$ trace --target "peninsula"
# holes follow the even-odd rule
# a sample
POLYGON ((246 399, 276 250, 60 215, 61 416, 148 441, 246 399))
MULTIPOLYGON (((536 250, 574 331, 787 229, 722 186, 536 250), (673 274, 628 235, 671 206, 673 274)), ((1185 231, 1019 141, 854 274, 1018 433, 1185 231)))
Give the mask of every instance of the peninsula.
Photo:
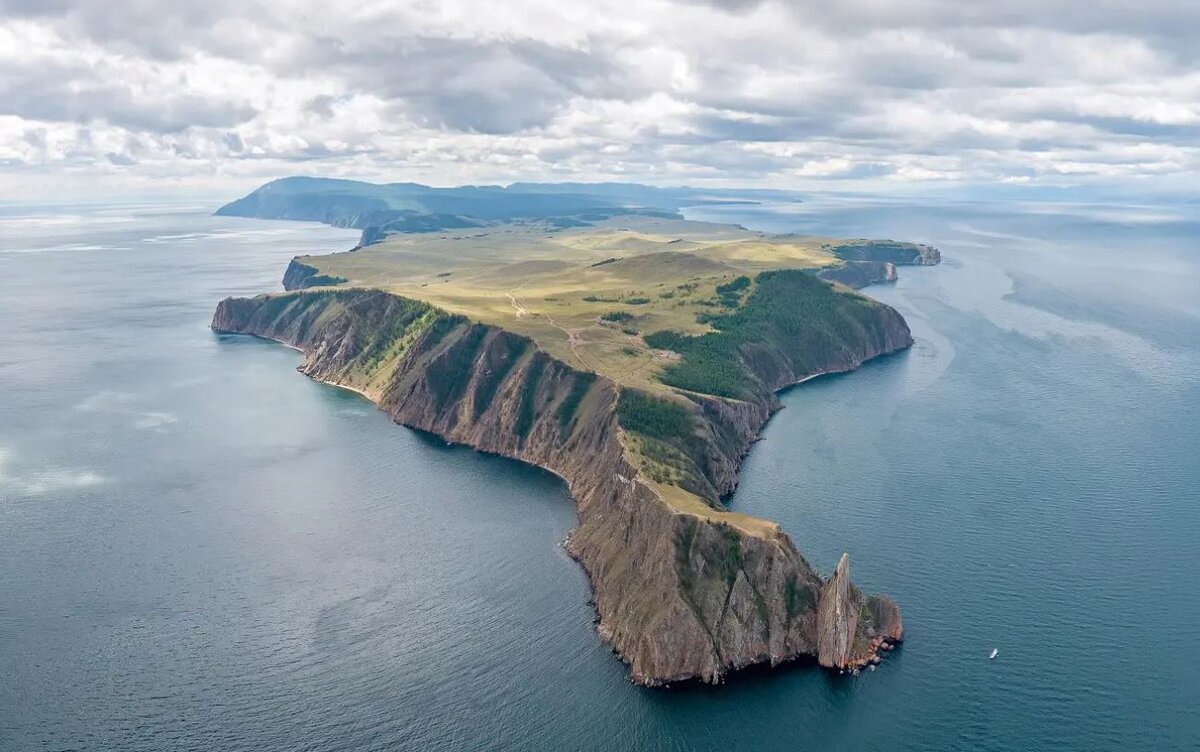
POLYGON ((218 211, 227 215, 314 220, 362 229, 361 245, 348 252, 295 258, 284 273, 285 292, 221 300, 212 322, 213 330, 270 338, 304 351, 301 373, 362 392, 397 422, 469 446, 541 466, 564 478, 577 504, 579 524, 565 545, 590 576, 600 635, 630 667, 632 680, 648 686, 691 680, 717 682, 736 669, 811 657, 827 668, 850 671, 874 662, 904 636, 900 610, 888 597, 864 594, 852 582, 845 554, 827 580, 821 577, 777 524, 732 510, 722 501, 736 488, 738 466, 779 402, 775 391, 817 375, 842 372, 913 344, 908 327, 899 313, 850 289, 896 278, 896 265, 938 263, 937 249, 909 243, 764 234, 736 226, 684 220, 679 207, 719 201, 796 200, 779 192, 708 192, 623 185, 523 185, 448 189, 297 178, 275 181, 218 211))

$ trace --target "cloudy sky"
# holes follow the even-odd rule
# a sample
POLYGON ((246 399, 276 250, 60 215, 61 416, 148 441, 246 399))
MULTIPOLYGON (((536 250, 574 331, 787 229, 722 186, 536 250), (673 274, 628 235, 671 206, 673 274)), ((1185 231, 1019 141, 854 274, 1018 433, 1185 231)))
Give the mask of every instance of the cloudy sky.
POLYGON ((526 180, 635 180, 644 182, 842 188, 1018 184, 1186 186, 1200 171, 1200 3, 1189 0, 962 0, 840 0, 836 2, 729 0, 559 0, 368 2, 288 0, 0 0, 0 198, 66 192, 247 187, 281 175, 313 174, 450 184, 526 180))

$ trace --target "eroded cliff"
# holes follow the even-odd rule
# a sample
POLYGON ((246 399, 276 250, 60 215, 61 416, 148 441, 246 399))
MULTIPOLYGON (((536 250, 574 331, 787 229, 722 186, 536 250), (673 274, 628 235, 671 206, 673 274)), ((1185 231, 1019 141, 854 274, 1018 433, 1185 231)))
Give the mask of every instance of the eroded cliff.
POLYGON ((828 583, 823 581, 776 524, 728 511, 719 500, 736 486, 738 464, 777 404, 773 391, 816 373, 848 370, 873 357, 908 346, 912 339, 898 313, 877 304, 853 311, 838 337, 823 345, 817 361, 766 341, 747 344, 741 355, 757 386, 739 400, 691 392, 671 398, 685 409, 693 429, 679 449, 695 487, 695 497, 654 481, 630 443, 653 439, 621 425, 621 387, 609 379, 572 368, 540 351, 530 339, 446 313, 424 303, 368 289, 325 289, 221 301, 211 324, 215 330, 270 338, 304 350, 303 374, 361 391, 400 424, 439 434, 448 440, 539 465, 563 477, 578 504, 579 526, 569 537, 568 550, 584 566, 592 584, 600 634, 631 667, 632 680, 649 685, 693 679, 715 682, 732 670, 759 663, 775 664, 808 655, 831 667, 852 667, 871 660, 879 646, 902 638, 898 608, 886 598, 862 596, 850 582, 846 558, 828 583))
POLYGON ((855 289, 863 288, 872 284, 897 282, 898 276, 895 263, 888 261, 846 261, 842 265, 821 270, 818 275, 822 279, 839 283, 855 289))
POLYGON ((282 282, 284 289, 289 291, 320 286, 334 286, 348 282, 345 278, 321 273, 316 267, 304 263, 293 257, 286 269, 282 282))
POLYGON ((887 598, 863 594, 851 581, 849 571, 849 557, 844 553, 833 574, 823 586, 818 607, 818 662, 826 668, 851 669, 878 662, 880 649, 890 650, 892 643, 903 640, 903 624, 898 607, 887 598))

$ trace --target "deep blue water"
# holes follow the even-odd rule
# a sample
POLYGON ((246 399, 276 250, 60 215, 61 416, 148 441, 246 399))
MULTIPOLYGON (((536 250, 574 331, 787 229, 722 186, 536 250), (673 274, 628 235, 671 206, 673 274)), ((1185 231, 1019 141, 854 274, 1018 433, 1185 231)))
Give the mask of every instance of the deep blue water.
POLYGON ((1200 744, 1200 276, 1200 224, 1167 208, 956 203, 933 207, 832 198, 800 206, 705 210, 704 216, 772 230, 924 240, 941 246, 947 261, 934 269, 902 269, 899 284, 868 291, 904 312, 919 342, 910 352, 792 390, 746 463, 743 484, 730 505, 780 521, 813 563, 827 571, 845 550, 861 587, 894 595, 904 609, 909 641, 876 672, 850 679, 803 668, 738 678, 719 688, 649 691, 635 687, 593 633, 585 578, 557 545, 575 521, 571 501, 557 479, 515 463, 454 448, 397 426, 354 395, 296 375, 298 353, 250 338, 214 336, 206 327, 219 297, 274 289, 291 255, 345 249, 356 234, 314 225, 207 217, 203 206, 0 207, 0 749, 6 750, 661 750, 1196 750, 1200 744))

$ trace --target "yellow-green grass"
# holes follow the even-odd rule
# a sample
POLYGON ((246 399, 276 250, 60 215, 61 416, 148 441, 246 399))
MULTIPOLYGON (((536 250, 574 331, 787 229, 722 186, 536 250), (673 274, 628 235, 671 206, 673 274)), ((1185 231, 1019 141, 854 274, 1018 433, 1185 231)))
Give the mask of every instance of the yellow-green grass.
POLYGON ((814 268, 838 264, 838 260, 822 247, 829 239, 766 235, 727 225, 633 216, 608 220, 590 227, 550 230, 542 225, 513 224, 487 228, 394 236, 385 242, 353 252, 301 258, 324 274, 348 279, 345 285, 380 288, 531 337, 542 349, 578 368, 594 371, 624 384, 652 390, 664 389, 654 377, 673 355, 649 350, 640 335, 669 328, 696 334, 709 330, 696 317, 715 310, 715 286, 765 269, 814 268), (620 311, 633 317, 626 321, 605 321, 601 316, 620 311))
POLYGON ((766 538, 775 538, 780 532, 780 526, 774 522, 742 513, 714 509, 700 497, 674 485, 649 481, 645 481, 659 492, 664 501, 676 512, 695 516, 712 522, 730 525, 750 535, 766 538))
MULTIPOLYGON (((608 220, 588 227, 553 230, 538 224, 514 224, 435 233, 400 235, 357 251, 300 259, 323 274, 348 280, 343 286, 382 289, 533 338, 540 349, 577 369, 595 372, 624 385, 680 400, 658 377, 680 355, 649 348, 642 335, 668 329, 697 335, 711 330, 704 318, 729 311, 729 304, 753 293, 751 288, 723 300, 717 288, 743 276, 753 278, 758 272, 777 269, 817 269, 842 263, 827 249, 838 242, 827 238, 767 235, 728 225, 634 216, 608 220)), ((653 440, 630 432, 624 442, 630 460, 640 467, 642 480, 655 488, 675 511, 730 525, 752 535, 775 536, 779 527, 768 521, 720 509, 686 489, 685 473, 696 471, 687 458, 671 459, 662 445, 653 451, 644 442, 653 440)))

